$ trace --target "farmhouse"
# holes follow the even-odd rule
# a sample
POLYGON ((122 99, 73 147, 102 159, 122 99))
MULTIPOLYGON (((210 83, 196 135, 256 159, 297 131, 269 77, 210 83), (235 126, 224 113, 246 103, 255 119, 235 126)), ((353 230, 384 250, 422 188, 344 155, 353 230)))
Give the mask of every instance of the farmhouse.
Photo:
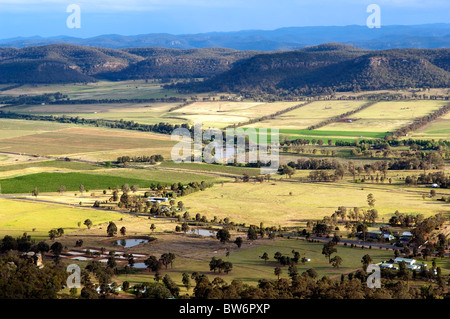
POLYGON ((164 197, 149 197, 148 200, 149 202, 158 203, 163 202, 167 202, 168 200, 168 198, 164 197))

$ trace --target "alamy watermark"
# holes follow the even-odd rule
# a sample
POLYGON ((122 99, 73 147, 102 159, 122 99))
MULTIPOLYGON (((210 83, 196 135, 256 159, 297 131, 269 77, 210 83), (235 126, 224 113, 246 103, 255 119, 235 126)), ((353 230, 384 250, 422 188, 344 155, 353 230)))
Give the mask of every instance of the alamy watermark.
POLYGON ((71 4, 67 7, 66 11, 67 13, 71 13, 67 19, 66 24, 69 29, 73 29, 77 28, 77 29, 81 28, 81 8, 79 5, 75 4, 71 4))
POLYGON ((171 151, 171 157, 173 161, 177 163, 188 162, 200 163, 204 162, 210 164, 216 163, 221 164, 230 164, 235 163, 239 164, 258 163, 258 161, 262 164, 261 168, 261 174, 271 174, 276 173, 279 167, 279 129, 271 129, 269 136, 267 129, 241 128, 228 128, 224 131, 216 128, 209 128, 203 131, 203 126, 201 122, 195 122, 193 132, 185 128, 178 128, 173 131, 171 136, 172 140, 178 141, 171 151))
POLYGON ((81 288, 81 271, 80 267, 76 264, 71 264, 67 267, 66 271, 70 274, 67 279, 66 283, 68 288, 70 289, 75 288, 81 288))
POLYGON ((381 271, 379 266, 377 265, 372 264, 367 266, 367 273, 371 273, 370 274, 367 279, 366 284, 367 282, 367 287, 372 289, 377 288, 381 288, 381 271))
POLYGON ((379 5, 375 4, 370 4, 367 8, 367 13, 371 13, 367 19, 366 24, 368 28, 381 28, 381 9, 379 5))

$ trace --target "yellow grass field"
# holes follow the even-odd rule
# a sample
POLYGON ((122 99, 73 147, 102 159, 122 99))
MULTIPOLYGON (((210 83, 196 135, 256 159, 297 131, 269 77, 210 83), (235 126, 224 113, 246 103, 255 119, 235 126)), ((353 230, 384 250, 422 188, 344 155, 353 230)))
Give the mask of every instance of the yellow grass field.
POLYGON ((111 220, 116 220, 122 217, 120 213, 87 209, 66 207, 62 205, 13 200, 0 198, 0 236, 2 239, 4 235, 19 236, 26 232, 34 238, 43 239, 48 237, 48 232, 50 229, 62 227, 66 234, 79 229, 77 223, 81 221, 81 227, 87 228, 83 224, 84 220, 90 218, 94 225, 107 222, 111 220))
POLYGON ((168 114, 181 118, 184 118, 191 122, 202 121, 205 126, 222 128, 229 125, 243 123, 249 120, 272 114, 285 109, 303 103, 301 102, 276 102, 272 103, 252 102, 197 102, 176 110, 168 114))
POLYGON ((248 127, 267 128, 300 129, 305 129, 310 126, 318 123, 325 119, 351 111, 367 103, 367 101, 317 101, 299 108, 270 120, 259 122, 248 126, 248 127))
POLYGON ((351 118, 356 120, 351 123, 343 122, 333 123, 318 129, 321 130, 327 130, 334 131, 338 130, 343 131, 358 131, 385 132, 392 131, 410 123, 415 119, 426 115, 438 109, 447 103, 443 101, 389 101, 387 102, 379 102, 351 116, 351 118))
MULTIPOLYGON (((330 216, 341 205, 349 208, 358 207, 368 210, 367 199, 367 194, 372 193, 377 201, 375 207, 378 211, 380 218, 384 217, 386 222, 397 209, 402 213, 408 213, 430 215, 442 212, 448 215, 450 211, 448 204, 430 199, 422 199, 422 192, 387 184, 355 184, 347 182, 333 183, 296 183, 275 181, 267 183, 228 183, 223 185, 216 185, 210 189, 184 197, 183 201, 191 215, 199 213, 210 218, 214 216, 221 218, 229 217, 232 221, 258 225, 261 221, 268 225, 296 226, 309 219, 320 219, 324 216, 330 216)), ((429 193, 428 189, 424 188, 423 193, 429 193)))

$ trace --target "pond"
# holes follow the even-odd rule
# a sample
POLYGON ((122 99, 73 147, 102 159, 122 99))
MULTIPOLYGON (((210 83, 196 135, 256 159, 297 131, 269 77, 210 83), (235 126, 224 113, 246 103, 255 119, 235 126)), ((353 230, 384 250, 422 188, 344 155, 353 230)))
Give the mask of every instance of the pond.
POLYGON ((192 229, 187 232, 187 233, 192 234, 194 234, 207 237, 214 236, 215 236, 217 232, 213 230, 197 228, 198 229, 192 229))
POLYGON ((123 248, 128 248, 136 246, 147 243, 151 240, 148 239, 138 238, 130 238, 126 239, 122 239, 112 242, 118 245, 125 247, 123 248))
POLYGON ((144 262, 138 262, 140 263, 135 263, 133 266, 133 268, 139 269, 143 269, 147 268, 147 267, 144 262))

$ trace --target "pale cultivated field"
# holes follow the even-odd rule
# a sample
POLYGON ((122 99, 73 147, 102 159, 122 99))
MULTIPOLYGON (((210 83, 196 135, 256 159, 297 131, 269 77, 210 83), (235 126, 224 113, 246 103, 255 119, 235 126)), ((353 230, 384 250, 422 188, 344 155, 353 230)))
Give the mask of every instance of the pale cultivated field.
POLYGON ((366 103, 366 101, 317 101, 299 108, 290 112, 281 115, 273 119, 252 124, 248 127, 268 128, 299 129, 305 129, 310 126, 318 123, 328 118, 339 115, 358 108, 366 103))
POLYGON ((221 128, 233 124, 243 123, 249 120, 272 114, 290 107, 300 104, 302 102, 276 102, 272 103, 252 102, 197 102, 176 110, 168 114, 180 118, 184 118, 192 123, 200 121, 204 123, 207 126, 221 128))
MULTIPOLYGON (((175 142, 172 142, 169 135, 132 131, 75 126, 62 126, 56 131, 40 132, 23 136, 4 138, 0 144, 0 151, 31 154, 48 155, 66 155, 85 156, 90 153, 102 156, 107 155, 109 151, 114 153, 113 158, 108 157, 108 160, 114 160, 119 156, 115 155, 127 151, 140 151, 144 152, 148 155, 160 154, 166 157, 170 157, 170 152, 175 142)), ((30 125, 50 122, 44 122, 24 121, 30 125)), ((5 130, 9 135, 12 130, 5 130)))
POLYGON ((397 101, 393 102, 389 101, 390 102, 379 102, 355 114, 354 117, 360 119, 383 119, 390 120, 407 119, 412 119, 424 116, 438 109, 449 102, 444 101, 397 101))
MULTIPOLYGON (((67 128, 73 127, 73 125, 52 122, 20 120, 0 119, 0 140, 37 134, 56 131, 61 130, 67 128)), ((0 141, 0 152, 2 149, 2 144, 0 141)))
POLYGON ((339 122, 330 124, 319 129, 319 130, 342 131, 359 131, 386 132, 395 130, 410 123, 415 119, 426 115, 438 109, 447 103, 444 101, 398 101, 390 102, 379 102, 351 116, 355 120, 351 123, 345 122, 339 122))

